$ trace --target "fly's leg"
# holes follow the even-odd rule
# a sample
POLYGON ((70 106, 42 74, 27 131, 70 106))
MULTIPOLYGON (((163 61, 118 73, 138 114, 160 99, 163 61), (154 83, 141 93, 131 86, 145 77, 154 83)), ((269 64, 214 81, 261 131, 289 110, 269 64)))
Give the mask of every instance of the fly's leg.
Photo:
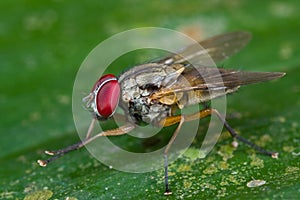
MULTIPOLYGON (((169 188, 168 175, 168 154, 169 150, 176 138, 181 128, 184 121, 184 116, 180 116, 180 118, 172 119, 169 118, 169 120, 172 120, 172 123, 175 123, 176 120, 178 124, 179 123, 176 129, 171 138, 164 151, 164 158, 165 180, 165 190, 164 194, 167 195, 173 194, 172 193, 169 188), (180 121, 177 121, 178 120, 180 121)), ((168 117, 165 122, 166 123, 168 123, 168 117)))
POLYGON ((37 161, 40 165, 44 167, 49 163, 66 154, 70 152, 81 148, 85 145, 93 141, 99 137, 106 136, 116 136, 126 134, 135 128, 135 125, 130 123, 128 123, 118 128, 110 130, 105 131, 97 134, 91 137, 88 137, 83 140, 82 141, 67 147, 59 150, 53 151, 45 151, 45 153, 49 155, 53 155, 54 156, 46 160, 39 160, 37 161))
MULTIPOLYGON (((97 119, 95 118, 93 118, 91 123, 89 127, 85 138, 87 139, 90 138, 96 122, 97 122, 97 119)), ((121 114, 115 113, 113 118, 118 120, 119 121, 126 122, 126 118, 125 116, 121 114)))
POLYGON ((181 128, 184 121, 191 121, 197 119, 197 117, 203 118, 210 115, 210 113, 207 108, 206 110, 203 110, 198 113, 196 118, 195 114, 191 115, 180 115, 167 117, 167 118, 159 122, 159 126, 165 127, 173 125, 179 123, 169 142, 166 147, 164 152, 164 156, 165 182, 165 190, 164 195, 168 195, 172 194, 172 193, 169 188, 169 183, 168 178, 169 180, 168 173, 168 152, 170 148, 175 140, 181 128), (185 119, 187 118, 188 120, 185 119))
POLYGON ((273 152, 266 150, 259 146, 253 143, 239 135, 231 127, 225 119, 216 109, 208 108, 206 109, 200 111, 200 112, 188 115, 185 115, 171 116, 159 122, 159 125, 165 127, 173 125, 179 123, 179 124, 169 142, 166 147, 165 151, 164 152, 164 157, 165 179, 165 195, 170 195, 171 193, 170 188, 169 190, 168 173, 168 152, 170 148, 178 134, 180 129, 181 129, 183 122, 190 121, 191 121, 204 118, 209 116, 213 114, 215 114, 224 125, 231 135, 231 136, 255 149, 261 153, 273 157, 271 158, 275 158, 279 157, 277 152, 273 152))
POLYGON ((224 125, 227 130, 228 130, 232 137, 248 145, 256 150, 261 153, 272 157, 273 158, 278 158, 278 154, 277 152, 273 152, 266 150, 263 148, 251 142, 245 138, 237 134, 234 130, 228 123, 225 119, 216 109, 209 108, 207 109, 202 110, 198 113, 197 113, 185 116, 185 121, 190 121, 203 118, 213 114, 215 114, 224 125))
POLYGON ((89 127, 86 135, 86 139, 90 138, 93 130, 96 122, 98 120, 95 118, 93 118, 91 123, 89 127))
MULTIPOLYGON (((60 150, 51 151, 47 150, 46 149, 45 154, 52 155, 50 156, 55 155, 62 154, 67 151, 67 152, 77 149, 82 148, 80 147, 84 146, 83 141, 82 141, 78 143, 77 143, 60 150)), ((91 136, 93 130, 96 122, 98 120, 95 118, 93 118, 91 122, 86 135, 85 140, 88 140, 91 136)), ((53 156, 52 159, 54 158, 53 156)))
POLYGON ((216 116, 221 120, 225 127, 229 132, 233 138, 235 138, 240 141, 248 145, 252 148, 253 148, 259 152, 266 155, 271 156, 273 158, 278 158, 278 153, 276 152, 269 151, 251 142, 245 138, 237 134, 234 130, 228 123, 225 119, 217 110, 213 109, 211 109, 212 114, 218 115, 216 116))

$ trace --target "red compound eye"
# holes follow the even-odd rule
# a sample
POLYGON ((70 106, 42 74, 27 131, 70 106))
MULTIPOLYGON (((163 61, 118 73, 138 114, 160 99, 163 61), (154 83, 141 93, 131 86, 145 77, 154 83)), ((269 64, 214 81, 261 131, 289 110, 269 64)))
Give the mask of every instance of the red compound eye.
POLYGON ((94 110, 98 116, 102 117, 107 118, 111 116, 114 112, 118 104, 120 93, 120 86, 115 76, 111 74, 109 74, 101 77, 96 83, 93 88, 93 90, 95 93, 95 106, 94 110))

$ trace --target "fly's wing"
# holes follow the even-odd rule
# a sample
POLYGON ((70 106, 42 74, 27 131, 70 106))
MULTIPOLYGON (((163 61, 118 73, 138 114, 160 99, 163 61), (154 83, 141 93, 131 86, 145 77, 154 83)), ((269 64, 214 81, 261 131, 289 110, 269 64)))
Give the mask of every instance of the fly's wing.
MULTIPOLYGON (((178 80, 176 84, 180 85, 180 84, 184 79, 189 80, 189 84, 192 86, 196 86, 196 88, 207 89, 215 90, 221 87, 225 87, 225 88, 229 89, 245 85, 251 84, 268 81, 282 77, 286 73, 276 72, 257 72, 239 71, 230 69, 218 68, 204 67, 199 68, 187 68, 183 71, 182 75, 178 80)), ((173 87, 179 87, 174 85, 173 87)))
POLYGON ((212 60, 215 62, 219 62, 230 57, 232 55, 238 52, 248 43, 251 38, 251 34, 248 32, 237 31, 239 32, 233 32, 215 36, 200 42, 187 47, 180 51, 176 54, 172 54, 168 56, 157 61, 158 63, 170 65, 176 63, 185 63, 189 62, 193 64, 199 64, 203 66, 211 66, 212 60))
POLYGON ((161 103, 169 105, 176 105, 181 108, 187 105, 190 105, 208 101, 217 97, 236 91, 240 86, 250 84, 276 79, 284 75, 284 73, 270 72, 247 72, 204 66, 211 66, 211 59, 215 62, 219 62, 227 58, 241 50, 248 42, 251 38, 251 34, 247 32, 233 32, 213 37, 193 45, 187 47, 176 54, 173 54, 158 61, 158 63, 171 66, 175 64, 182 65, 184 69, 181 74, 173 84, 161 88, 150 96, 151 100, 157 100, 161 103))
POLYGON ((208 101, 214 98, 236 91, 240 86, 250 84, 267 81, 275 79, 282 77, 285 73, 273 72, 252 72, 238 71, 220 68, 202 67, 197 68, 186 68, 176 82, 176 83, 168 87, 162 88, 151 96, 152 100, 156 99, 162 103, 170 105, 177 104, 181 108, 187 105, 197 104, 208 101))

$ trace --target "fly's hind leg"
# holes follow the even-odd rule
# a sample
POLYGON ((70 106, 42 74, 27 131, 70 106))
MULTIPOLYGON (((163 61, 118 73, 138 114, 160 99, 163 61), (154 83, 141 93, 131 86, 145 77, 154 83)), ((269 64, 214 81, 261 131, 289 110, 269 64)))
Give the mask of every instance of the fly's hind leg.
POLYGON ((223 123, 225 128, 228 130, 232 137, 248 145, 256 150, 261 153, 273 157, 271 158, 276 158, 278 157, 278 153, 277 152, 273 152, 266 150, 263 148, 251 142, 245 138, 237 134, 235 131, 228 123, 225 119, 216 109, 209 108, 207 109, 202 110, 198 113, 192 114, 185 117, 185 121, 190 121, 203 118, 213 114, 217 116, 222 123, 223 123))
POLYGON ((271 158, 276 158, 278 157, 278 153, 269 151, 253 143, 237 134, 234 130, 228 123, 222 115, 215 109, 210 108, 206 108, 206 109, 200 111, 200 112, 188 115, 180 115, 167 117, 166 119, 159 121, 159 125, 163 127, 172 126, 170 125, 178 124, 178 126, 172 136, 164 151, 164 157, 165 179, 165 195, 169 195, 172 193, 170 192, 168 178, 169 180, 168 173, 168 154, 169 150, 177 136, 181 128, 183 123, 187 121, 191 121, 204 118, 209 116, 213 114, 215 114, 224 125, 231 135, 231 136, 255 149, 261 153, 273 157, 271 158))

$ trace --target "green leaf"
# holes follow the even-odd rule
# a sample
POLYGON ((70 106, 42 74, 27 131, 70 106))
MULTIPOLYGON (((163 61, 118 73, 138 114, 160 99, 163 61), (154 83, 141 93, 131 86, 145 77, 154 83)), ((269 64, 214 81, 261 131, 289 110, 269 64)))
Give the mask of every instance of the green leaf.
MULTIPOLYGON (((299 76, 300 72, 299 1, 151 1, 147 2, 129 1, 120 1, 108 2, 90 1, 79 4, 72 1, 52 1, 23 0, 19 1, 1 1, 0 6, 1 11, 0 34, 1 51, 0 86, 1 117, 0 128, 1 135, 0 146, 0 199, 171 199, 202 199, 215 198, 238 199, 296 199, 300 191, 300 145, 300 127, 299 122, 300 96, 299 76), (95 159, 84 149, 66 155, 45 168, 39 167, 35 160, 47 158, 42 151, 46 149, 58 149, 79 141, 72 117, 72 89, 77 70, 88 53, 100 42, 114 34, 133 28, 146 26, 158 26, 185 32, 202 38, 234 30, 246 30, 254 34, 251 43, 237 55, 224 62, 223 67, 253 71, 278 71, 287 72, 286 76, 277 81, 242 87, 238 93, 228 96, 228 120, 231 126, 243 136, 267 149, 279 151, 279 159, 273 159, 259 154, 240 142, 238 148, 232 148, 230 144, 232 140, 225 130, 220 140, 211 153, 204 159, 199 158, 200 140, 208 120, 203 120, 195 141, 184 155, 170 165, 170 186, 173 194, 167 197, 163 196, 164 188, 164 174, 163 169, 153 172, 134 174, 117 171, 106 166, 95 159), (246 187, 250 184, 258 187, 246 187)), ((131 65, 156 58, 143 55, 136 55, 131 59, 117 61, 119 67, 111 72, 118 74, 131 65)), ((125 137, 120 137, 113 140, 129 149, 146 150, 141 141, 132 141, 125 137)), ((166 137, 161 136, 160 141, 167 141, 171 129, 165 129, 166 137)))

